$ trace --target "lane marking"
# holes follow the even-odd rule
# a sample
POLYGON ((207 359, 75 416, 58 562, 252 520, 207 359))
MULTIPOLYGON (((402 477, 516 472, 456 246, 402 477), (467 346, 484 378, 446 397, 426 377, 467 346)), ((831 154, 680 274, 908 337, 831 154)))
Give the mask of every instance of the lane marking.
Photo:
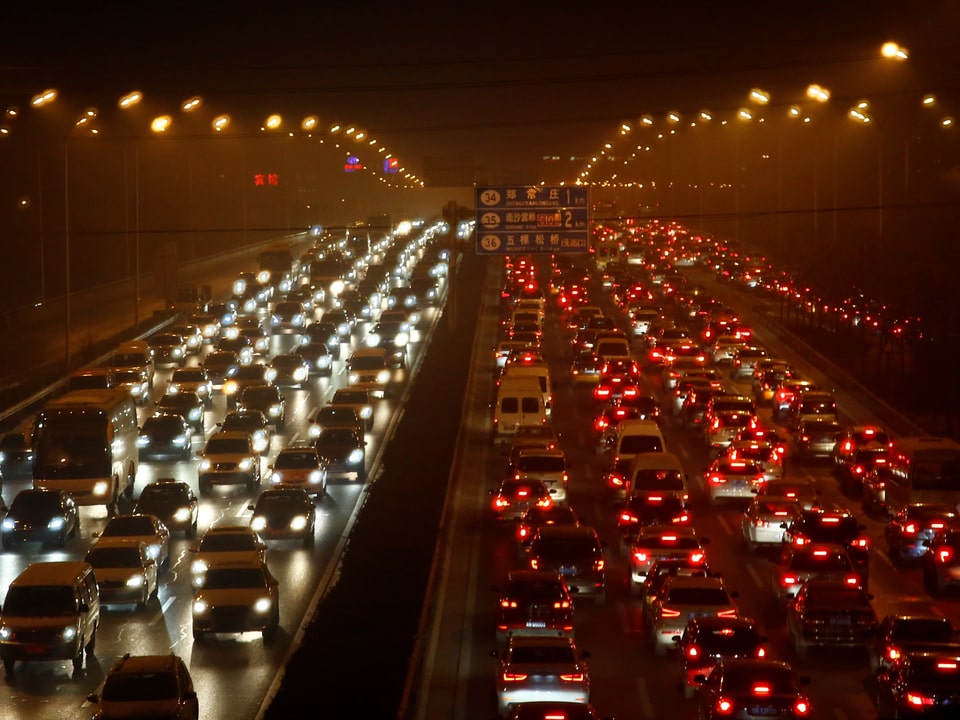
POLYGON ((733 535, 733 532, 728 522, 722 515, 717 515, 718 523, 719 523, 727 535, 733 535))
POLYGON ((761 578, 759 574, 755 568, 752 562, 745 563, 746 570, 749 575, 755 584, 758 588, 762 588, 763 584, 761 578))
POLYGON ((164 619, 166 611, 173 605, 176 599, 176 595, 170 595, 162 604, 159 612, 149 621, 148 625, 155 625, 164 619))
POLYGON ((640 714, 642 718, 654 718, 654 711, 649 692, 646 680, 643 678, 637 678, 637 685, 638 702, 640 707, 640 714))

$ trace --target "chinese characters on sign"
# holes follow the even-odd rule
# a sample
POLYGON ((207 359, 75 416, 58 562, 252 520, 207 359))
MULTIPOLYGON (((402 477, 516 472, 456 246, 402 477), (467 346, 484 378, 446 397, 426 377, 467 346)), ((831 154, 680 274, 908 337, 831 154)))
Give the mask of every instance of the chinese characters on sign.
POLYGON ((253 178, 255 187, 279 186, 279 173, 255 173, 253 178))
POLYGON ((589 245, 589 200, 587 188, 554 186, 530 186, 526 187, 476 187, 477 236, 477 252, 484 254, 507 254, 515 252, 534 253, 587 253, 589 245))

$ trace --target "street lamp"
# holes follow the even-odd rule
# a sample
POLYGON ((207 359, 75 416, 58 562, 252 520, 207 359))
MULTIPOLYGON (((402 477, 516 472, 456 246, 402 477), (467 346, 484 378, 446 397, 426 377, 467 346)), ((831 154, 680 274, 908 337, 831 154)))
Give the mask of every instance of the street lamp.
POLYGON ((881 47, 881 54, 884 58, 902 61, 910 58, 907 49, 892 41, 887 41, 881 47))

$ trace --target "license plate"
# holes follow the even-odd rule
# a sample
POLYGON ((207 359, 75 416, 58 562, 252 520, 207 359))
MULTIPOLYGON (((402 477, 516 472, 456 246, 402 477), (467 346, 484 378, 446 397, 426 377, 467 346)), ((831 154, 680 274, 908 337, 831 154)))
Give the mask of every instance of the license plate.
POLYGON ((830 619, 829 624, 835 626, 851 626, 851 619, 848 617, 834 617, 830 619))
POLYGON ((778 708, 775 706, 753 706, 748 708, 748 714, 756 716, 772 716, 778 714, 778 708))
POLYGON ((527 621, 526 626, 528 628, 546 628, 546 621, 527 621))
POLYGON ((559 570, 560 574, 566 576, 576 575, 576 567, 562 566, 559 570))

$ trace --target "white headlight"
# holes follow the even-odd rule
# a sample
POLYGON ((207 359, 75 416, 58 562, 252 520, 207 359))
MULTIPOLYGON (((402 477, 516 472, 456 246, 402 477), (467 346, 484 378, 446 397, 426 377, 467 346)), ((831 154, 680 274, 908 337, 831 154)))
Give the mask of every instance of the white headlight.
POLYGON ((203 598, 197 598, 193 604, 193 613, 196 614, 201 615, 207 612, 209 606, 203 598))
POLYGON ((271 607, 271 602, 270 598, 260 598, 256 600, 253 606, 254 611, 261 613, 265 613, 269 611, 271 607))
POLYGON ((310 425, 308 431, 308 435, 313 438, 319 437, 321 433, 321 427, 315 423, 310 425))
POLYGON ((244 458, 239 462, 238 466, 240 470, 245 471, 250 471, 253 467, 253 460, 250 458, 244 458))
POLYGON ((378 346, 380 342, 380 338, 379 334, 375 333, 369 333, 366 338, 366 343, 368 347, 374 347, 378 346))
POLYGON ((407 345, 409 339, 406 333, 401 332, 397 334, 394 340, 395 347, 403 347, 407 345))
POLYGON ((312 470, 309 475, 309 483, 314 484, 319 484, 322 480, 322 474, 320 470, 312 470))
POLYGON ((93 490, 93 494, 97 496, 103 496, 107 495, 110 489, 110 483, 107 481, 98 481, 94 486, 93 490))
POLYGON ((49 520, 47 527, 51 530, 58 530, 62 529, 65 525, 65 520, 61 517, 56 517, 49 520))
POLYGON ((297 516, 292 518, 290 522, 290 526, 291 530, 298 531, 305 529, 307 526, 307 518, 303 516, 297 516))
POLYGON ((211 461, 206 458, 202 458, 199 464, 200 471, 208 471, 211 467, 211 461))
POLYGON ((255 516, 251 522, 251 528, 258 532, 262 531, 266 528, 267 524, 266 518, 262 516, 255 516))
POLYGON ((348 462, 352 464, 360 463, 363 459, 364 454, 362 450, 358 448, 354 448, 348 457, 348 462))
POLYGON ((377 375, 377 382, 380 384, 385 384, 389 381, 390 377, 390 372, 387 370, 381 370, 377 375))
POLYGON ((360 411, 360 417, 363 419, 369 419, 372 415, 372 408, 369 406, 364 406, 360 411))
POLYGON ((208 565, 206 561, 201 559, 196 559, 192 564, 191 569, 192 573, 196 574, 200 574, 205 573, 208 568, 208 565))
POLYGON ((350 384, 354 384, 358 382, 359 380, 359 375, 356 373, 352 372, 348 374, 348 381, 350 384))
POLYGON ((126 584, 127 587, 141 587, 144 583, 144 579, 142 575, 134 575, 127 579, 126 584))
POLYGON ((77 634, 77 629, 73 626, 68 626, 63 629, 62 638, 65 640, 69 641, 74 639, 77 634))
POLYGON ((191 512, 189 508, 180 508, 175 511, 173 517, 174 521, 180 523, 188 521, 191 517, 191 512))

